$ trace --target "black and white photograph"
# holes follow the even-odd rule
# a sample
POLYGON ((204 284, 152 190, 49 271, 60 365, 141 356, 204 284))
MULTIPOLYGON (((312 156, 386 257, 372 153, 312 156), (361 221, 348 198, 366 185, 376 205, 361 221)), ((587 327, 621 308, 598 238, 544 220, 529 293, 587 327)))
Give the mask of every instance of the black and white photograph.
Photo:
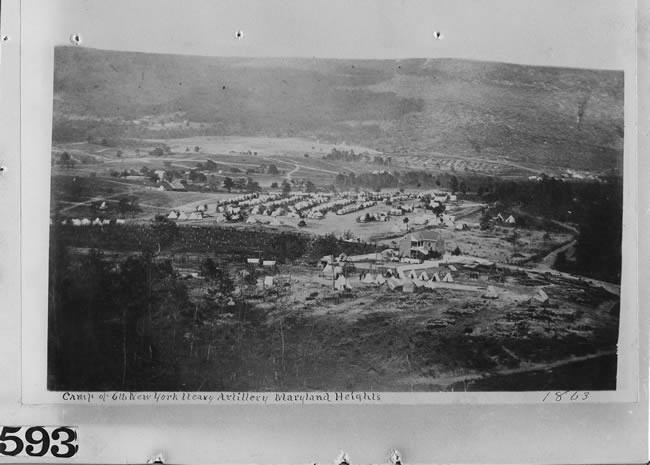
POLYGON ((61 46, 54 53, 49 266, 48 390, 461 392, 465 391, 616 390, 622 244, 623 178, 623 71, 543 66, 451 58, 363 59, 213 57, 126 52, 61 46))
POLYGON ((2 2, 0 88, 0 309, 0 374, 0 456, 12 461, 67 459, 81 463, 306 464, 549 463, 645 463, 648 455, 648 296, 650 275, 648 149, 648 0, 112 0, 9 0, 2 2))

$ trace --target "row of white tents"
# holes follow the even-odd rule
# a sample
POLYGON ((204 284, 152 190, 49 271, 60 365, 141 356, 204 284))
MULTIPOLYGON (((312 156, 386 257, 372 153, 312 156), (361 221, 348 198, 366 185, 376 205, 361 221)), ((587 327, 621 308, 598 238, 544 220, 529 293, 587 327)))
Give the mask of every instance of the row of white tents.
POLYGON ((511 215, 510 215, 506 218, 500 213, 498 213, 496 217, 494 219, 499 222, 503 222, 509 224, 514 224, 516 223, 516 219, 511 215))
POLYGON ((427 273, 423 272, 418 276, 413 272, 406 277, 400 278, 394 277, 386 278, 381 274, 374 275, 369 273, 365 275, 365 277, 360 281, 364 284, 380 285, 389 282, 391 282, 396 285, 400 285, 411 282, 417 286, 417 284, 423 284, 427 282, 444 282, 448 283, 455 282, 450 272, 447 273, 441 278, 438 272, 434 273, 432 277, 429 277, 427 273))
POLYGON ((172 210, 166 218, 176 220, 195 220, 204 218, 202 211, 193 211, 188 216, 185 212, 172 210))
MULTIPOLYGON (((73 226, 103 226, 111 224, 112 220, 108 219, 100 219, 98 216, 95 220, 91 220, 87 218, 83 218, 81 219, 77 218, 65 219, 61 221, 61 225, 65 225, 69 224, 73 226)), ((115 219, 114 222, 116 224, 125 224, 125 219, 115 219)))

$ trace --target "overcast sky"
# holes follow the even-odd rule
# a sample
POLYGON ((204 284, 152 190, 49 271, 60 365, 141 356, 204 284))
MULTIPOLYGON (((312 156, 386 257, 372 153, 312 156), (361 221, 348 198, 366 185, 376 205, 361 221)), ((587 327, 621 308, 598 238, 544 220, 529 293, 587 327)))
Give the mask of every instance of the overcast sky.
POLYGON ((71 32, 80 32, 84 45, 108 49, 235 56, 281 56, 381 58, 418 57, 454 57, 533 64, 611 69, 621 69, 634 51, 634 4, 632 0, 258 0, 192 0, 176 1, 154 0, 114 0, 108 1, 64 0, 56 12, 56 43, 65 44, 71 32), (234 33, 242 30, 245 38, 237 40, 234 33), (442 41, 433 37, 434 31, 442 32, 442 41))

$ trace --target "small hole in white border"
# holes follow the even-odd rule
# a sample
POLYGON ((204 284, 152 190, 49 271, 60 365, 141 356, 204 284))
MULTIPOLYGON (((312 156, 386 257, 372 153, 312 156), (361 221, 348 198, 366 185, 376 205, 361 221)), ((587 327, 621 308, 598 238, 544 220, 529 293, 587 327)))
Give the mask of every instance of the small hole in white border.
POLYGON ((235 38, 240 40, 244 38, 244 34, 243 31, 239 30, 238 29, 235 33, 235 38))
POLYGON ((443 34, 439 31, 435 31, 433 34, 434 38, 438 40, 442 40, 443 38, 443 34))
POLYGON ((7 171, 7 167, 5 166, 0 166, 0 174, 6 174, 7 171))
POLYGON ((5 42, 9 41, 9 36, 7 35, 3 35, 2 37, 2 41, 5 42))
POLYGON ((72 33, 70 37, 70 42, 75 45, 80 45, 81 43, 81 36, 77 33, 72 33))

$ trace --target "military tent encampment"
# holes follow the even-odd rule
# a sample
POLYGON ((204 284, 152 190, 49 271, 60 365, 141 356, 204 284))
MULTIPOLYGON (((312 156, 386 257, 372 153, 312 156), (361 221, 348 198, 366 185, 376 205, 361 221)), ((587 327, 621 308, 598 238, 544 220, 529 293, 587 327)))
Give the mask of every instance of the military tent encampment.
POLYGON ((178 217, 177 213, 176 212, 172 210, 168 215, 167 218, 170 219, 177 219, 178 217))
POLYGON ((452 276, 451 273, 447 273, 442 280, 444 282, 452 282, 454 281, 452 276))
POLYGON ((384 278, 382 274, 378 274, 375 280, 375 284, 379 286, 384 284, 386 283, 386 279, 384 278))
POLYGON ((323 273, 327 275, 328 275, 333 273, 333 269, 331 265, 331 264, 328 263, 323 269, 322 272, 323 273))
POLYGON ((366 274, 362 280, 362 283, 367 284, 372 284, 375 282, 375 278, 370 274, 366 274))
POLYGON ((441 281, 441 279, 438 272, 436 272, 433 276, 431 280, 434 281, 441 281))
POLYGON ((420 274, 419 279, 419 280, 424 281, 428 281, 429 279, 429 277, 425 270, 420 274))
POLYGON ((179 214, 177 219, 180 220, 186 220, 188 219, 187 215, 183 212, 181 211, 179 214))
POLYGON ((346 287, 346 278, 342 275, 335 280, 334 286, 336 290, 344 290, 346 287))

